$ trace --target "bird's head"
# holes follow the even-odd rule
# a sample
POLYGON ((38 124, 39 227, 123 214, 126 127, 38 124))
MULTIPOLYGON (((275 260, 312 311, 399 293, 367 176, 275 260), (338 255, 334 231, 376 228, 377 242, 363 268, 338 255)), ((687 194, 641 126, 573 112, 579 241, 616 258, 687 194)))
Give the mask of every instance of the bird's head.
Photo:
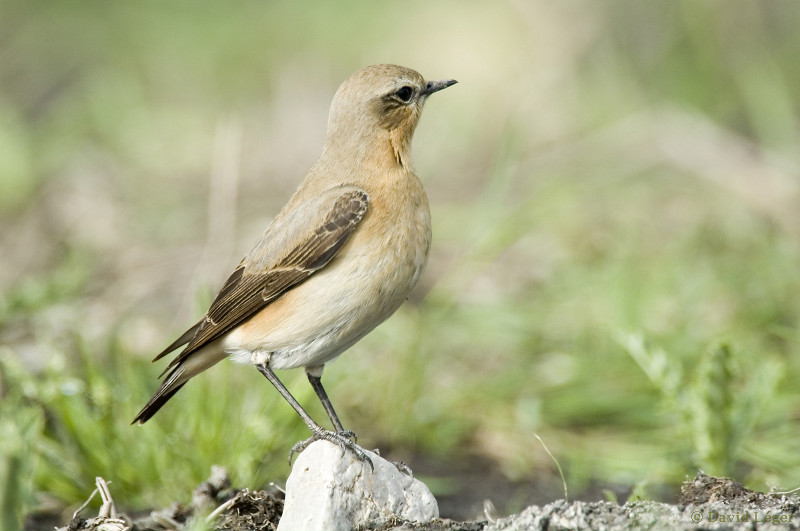
POLYGON ((397 65, 381 64, 366 67, 356 72, 341 84, 334 97, 329 115, 327 144, 353 143, 360 146, 366 146, 376 139, 389 137, 396 151, 407 152, 424 103, 431 94, 455 84, 456 80, 426 81, 417 71, 397 65))

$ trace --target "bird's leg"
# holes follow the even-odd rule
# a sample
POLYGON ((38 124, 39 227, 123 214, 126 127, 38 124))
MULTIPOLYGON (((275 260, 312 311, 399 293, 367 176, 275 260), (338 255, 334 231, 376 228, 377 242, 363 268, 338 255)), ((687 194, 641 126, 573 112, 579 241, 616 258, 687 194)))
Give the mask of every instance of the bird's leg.
POLYGON ((363 450, 359 447, 347 436, 339 433, 324 429, 312 419, 273 372, 267 363, 256 363, 256 368, 267 378, 283 397, 293 408, 303 420, 312 432, 312 436, 308 439, 299 442, 294 445, 290 451, 289 456, 290 465, 294 454, 302 451, 313 442, 317 440, 326 440, 335 444, 339 445, 342 450, 348 449, 353 452, 358 459, 368 463, 374 471, 374 467, 371 460, 363 450))
POLYGON ((336 431, 345 436, 357 441, 357 438, 353 432, 344 429, 321 382, 322 367, 317 368, 307 368, 306 370, 308 379, 311 385, 321 402, 336 431))

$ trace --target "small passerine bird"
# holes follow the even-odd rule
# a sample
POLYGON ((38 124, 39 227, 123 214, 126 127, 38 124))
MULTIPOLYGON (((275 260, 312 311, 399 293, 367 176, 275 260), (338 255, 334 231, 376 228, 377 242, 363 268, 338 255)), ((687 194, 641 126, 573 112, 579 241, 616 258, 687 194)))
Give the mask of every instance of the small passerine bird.
POLYGON ((322 153, 296 191, 223 286, 203 318, 159 354, 154 361, 185 345, 163 372, 164 382, 132 422, 145 423, 191 378, 229 356, 237 362, 254 364, 297 412, 312 432, 312 437, 293 446, 290 456, 317 439, 326 439, 354 452, 360 460, 370 460, 355 443, 355 434, 344 429, 321 383, 324 365, 350 347, 396 311, 419 280, 427 261, 431 240, 431 221, 427 196, 410 160, 410 143, 424 104, 430 95, 454 84, 456 80, 426 81, 415 70, 386 64, 366 67, 352 74, 338 89, 331 104, 326 138, 322 153), (334 431, 324 429, 310 417, 276 376, 273 369, 290 369, 304 366, 309 380, 332 423, 334 431))

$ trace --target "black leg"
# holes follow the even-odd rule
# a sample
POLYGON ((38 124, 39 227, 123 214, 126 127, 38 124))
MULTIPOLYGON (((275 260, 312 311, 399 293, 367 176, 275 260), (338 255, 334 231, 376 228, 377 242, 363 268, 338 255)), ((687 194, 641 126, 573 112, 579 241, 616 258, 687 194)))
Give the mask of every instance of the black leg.
POLYGON ((338 433, 324 429, 312 419, 277 377, 267 364, 256 364, 256 368, 267 378, 304 421, 313 434, 309 439, 296 443, 289 452, 289 463, 291 463, 294 453, 301 452, 309 445, 316 440, 326 440, 340 446, 343 450, 348 449, 353 452, 358 459, 369 463, 370 467, 374 470, 372 462, 365 452, 352 441, 354 434, 339 429, 341 425, 328 401, 326 412, 330 406, 329 416, 333 412, 332 422, 336 418, 334 423, 337 427, 338 433))
POLYGON ((310 375, 312 374, 307 374, 309 382, 319 398, 336 431, 341 433, 345 431, 330 401, 324 388, 321 383, 321 377, 310 375))
POLYGON ((267 378, 283 397, 294 409, 303 420, 312 432, 321 431, 324 429, 316 423, 291 394, 268 366, 264 364, 256 364, 256 368, 267 378))

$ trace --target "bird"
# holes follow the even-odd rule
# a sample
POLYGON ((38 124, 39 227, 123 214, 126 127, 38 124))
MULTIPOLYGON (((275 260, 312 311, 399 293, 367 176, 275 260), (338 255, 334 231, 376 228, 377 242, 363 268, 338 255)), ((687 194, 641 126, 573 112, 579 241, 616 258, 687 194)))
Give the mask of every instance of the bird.
POLYGON ((427 81, 416 70, 388 63, 360 68, 340 85, 332 100, 322 152, 289 200, 226 281, 203 317, 154 358, 154 362, 183 347, 159 376, 164 381, 131 423, 144 424, 194 376, 227 358, 242 364, 252 364, 277 390, 309 427, 312 436, 293 445, 288 460, 316 440, 327 440, 353 452, 358 459, 373 464, 356 442, 356 434, 344 429, 321 382, 324 367, 394 313, 407 298, 425 269, 431 244, 431 217, 427 195, 411 161, 411 141, 427 97, 456 83, 453 79, 427 81), (278 378, 274 371, 303 367, 310 382, 334 428, 326 430, 308 414, 278 378))

